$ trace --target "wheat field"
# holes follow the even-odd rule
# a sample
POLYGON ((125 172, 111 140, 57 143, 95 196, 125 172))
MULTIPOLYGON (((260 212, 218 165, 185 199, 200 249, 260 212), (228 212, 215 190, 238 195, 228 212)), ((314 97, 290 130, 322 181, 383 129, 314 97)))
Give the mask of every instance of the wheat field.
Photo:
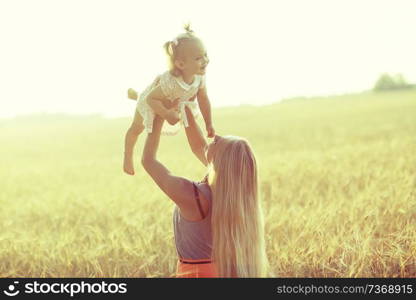
MULTIPOLYGON (((213 109, 213 119, 218 134, 243 136, 249 140, 257 155, 266 225, 267 252, 274 277, 416 277, 416 90, 368 93, 309 99, 300 98, 260 107, 252 106, 213 109)), ((98 116, 79 117, 60 115, 39 115, 0 121, 1 160, 0 175, 0 277, 169 277, 175 275, 176 261, 172 223, 173 203, 155 185, 140 166, 139 159, 144 137, 139 138, 135 159, 136 176, 127 176, 122 171, 123 143, 125 131, 130 124, 131 118, 106 119, 98 116)), ((205 169, 190 152, 185 136, 182 131, 178 136, 162 138, 158 157, 175 174, 196 180, 204 177, 205 169)))

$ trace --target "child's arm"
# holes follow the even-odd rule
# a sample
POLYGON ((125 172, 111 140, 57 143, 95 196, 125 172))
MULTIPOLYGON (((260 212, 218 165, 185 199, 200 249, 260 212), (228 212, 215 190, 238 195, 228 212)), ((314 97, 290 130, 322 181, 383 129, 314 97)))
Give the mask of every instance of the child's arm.
POLYGON ((202 87, 204 88, 199 89, 197 94, 197 98, 201 112, 203 116, 205 122, 206 128, 208 135, 208 137, 213 138, 215 135, 215 129, 213 128, 211 114, 211 107, 210 102, 207 95, 206 87, 202 87))

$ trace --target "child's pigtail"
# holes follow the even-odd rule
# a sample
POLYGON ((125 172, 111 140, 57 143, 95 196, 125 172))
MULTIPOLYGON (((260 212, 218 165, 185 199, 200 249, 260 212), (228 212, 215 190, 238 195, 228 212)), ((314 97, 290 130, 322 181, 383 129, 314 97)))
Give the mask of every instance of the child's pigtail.
POLYGON ((186 34, 187 34, 192 37, 194 36, 194 32, 191 28, 191 27, 190 23, 186 23, 185 25, 184 23, 184 28, 186 32, 186 34))
POLYGON ((167 56, 173 57, 174 55, 174 51, 173 46, 171 41, 169 41, 165 43, 163 47, 167 56))
POLYGON ((167 58, 169 69, 172 70, 174 69, 174 54, 175 54, 174 50, 174 46, 172 42, 173 41, 167 41, 163 46, 167 58))

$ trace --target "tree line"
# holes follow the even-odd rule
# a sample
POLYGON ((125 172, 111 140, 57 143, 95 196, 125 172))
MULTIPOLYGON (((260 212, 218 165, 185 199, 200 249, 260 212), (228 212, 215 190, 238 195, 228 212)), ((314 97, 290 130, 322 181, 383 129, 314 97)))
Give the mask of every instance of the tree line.
POLYGON ((407 81, 402 74, 396 74, 382 73, 376 82, 373 88, 374 91, 378 91, 395 90, 404 89, 415 88, 416 86, 415 84, 411 84, 407 82, 407 81))

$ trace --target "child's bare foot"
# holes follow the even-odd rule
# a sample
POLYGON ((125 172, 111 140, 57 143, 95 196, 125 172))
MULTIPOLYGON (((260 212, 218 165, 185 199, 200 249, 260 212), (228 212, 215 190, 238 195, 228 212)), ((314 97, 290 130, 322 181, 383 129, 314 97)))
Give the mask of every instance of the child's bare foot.
POLYGON ((132 155, 129 155, 125 154, 124 157, 124 162, 123 166, 124 172, 130 175, 134 175, 135 174, 134 169, 134 167, 132 155))
POLYGON ((138 99, 138 95, 136 91, 134 89, 130 88, 128 90, 128 98, 133 100, 137 100, 138 99))

